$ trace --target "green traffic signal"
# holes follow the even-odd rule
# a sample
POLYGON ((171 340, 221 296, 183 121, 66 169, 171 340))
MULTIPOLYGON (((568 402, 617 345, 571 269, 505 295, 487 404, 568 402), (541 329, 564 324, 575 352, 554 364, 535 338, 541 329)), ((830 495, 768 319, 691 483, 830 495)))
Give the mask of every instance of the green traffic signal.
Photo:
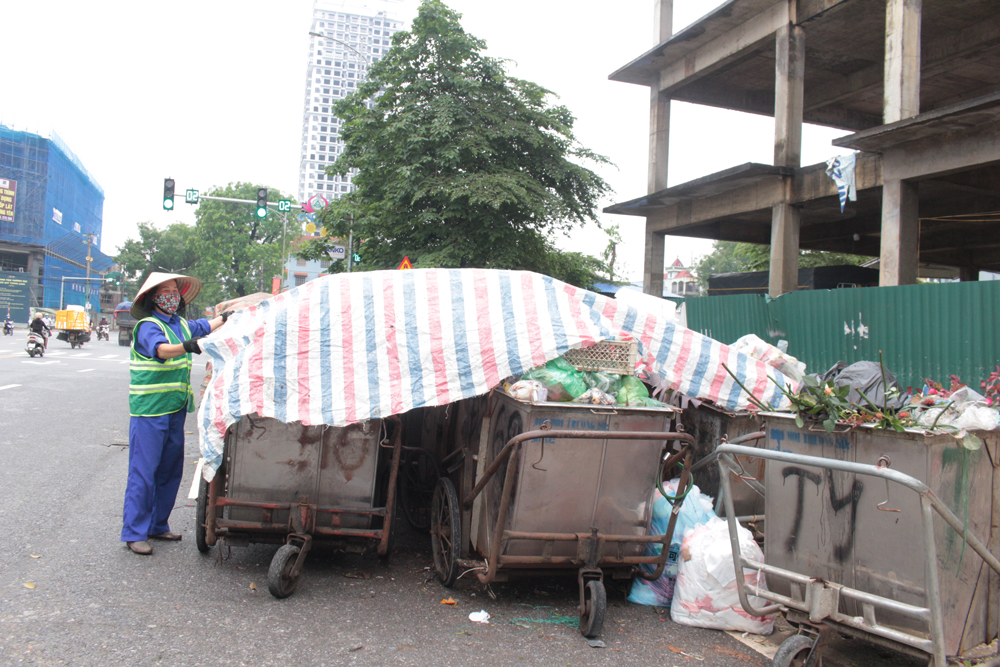
POLYGON ((163 209, 168 211, 174 209, 174 192, 175 184, 174 180, 170 178, 164 179, 163 204, 163 209))
POLYGON ((352 256, 352 262, 356 264, 361 262, 362 260, 361 255, 355 252, 352 256))
POLYGON ((267 216, 267 204, 268 192, 267 188, 260 188, 257 192, 256 216, 262 219, 267 216))

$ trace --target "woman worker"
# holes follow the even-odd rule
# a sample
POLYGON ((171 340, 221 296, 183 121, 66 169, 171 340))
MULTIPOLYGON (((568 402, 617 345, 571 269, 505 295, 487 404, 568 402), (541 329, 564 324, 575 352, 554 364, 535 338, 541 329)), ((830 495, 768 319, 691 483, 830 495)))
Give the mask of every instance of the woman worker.
POLYGON ((129 405, 131 417, 129 431, 129 469, 124 504, 121 539, 135 554, 152 555, 149 539, 179 541, 182 536, 169 530, 168 519, 175 502, 183 471, 184 441, 184 424, 187 413, 195 409, 190 381, 192 354, 200 354, 199 340, 226 322, 229 312, 213 319, 185 320, 185 305, 191 302, 201 290, 201 282, 196 278, 174 274, 152 272, 132 303, 131 314, 137 320, 131 349, 129 405))

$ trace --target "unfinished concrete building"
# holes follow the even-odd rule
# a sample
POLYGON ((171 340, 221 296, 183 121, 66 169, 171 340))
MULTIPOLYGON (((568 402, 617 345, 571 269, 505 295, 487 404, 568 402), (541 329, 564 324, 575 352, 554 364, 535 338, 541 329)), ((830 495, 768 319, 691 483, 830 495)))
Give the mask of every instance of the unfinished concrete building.
POLYGON ((613 80, 650 87, 649 175, 646 196, 609 207, 605 212, 646 217, 644 291, 661 295, 665 235, 771 244, 769 292, 775 296, 795 289, 799 248, 879 256, 881 286, 915 283, 920 263, 958 267, 962 279, 976 279, 980 270, 1000 271, 1000 73, 1000 3, 996 0, 729 0, 675 35, 672 30, 673 0, 654 0, 655 47, 609 76, 613 80), (749 163, 667 188, 670 100, 678 100, 774 117, 774 164, 749 163), (825 172, 826 164, 800 165, 803 121, 852 131, 833 144, 856 151, 857 202, 849 202, 842 214, 835 182, 825 172))

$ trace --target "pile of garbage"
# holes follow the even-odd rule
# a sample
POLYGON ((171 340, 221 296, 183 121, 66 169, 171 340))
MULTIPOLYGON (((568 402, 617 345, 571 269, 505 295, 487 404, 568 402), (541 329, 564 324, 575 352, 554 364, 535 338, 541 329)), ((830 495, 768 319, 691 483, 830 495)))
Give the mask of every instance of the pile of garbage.
POLYGON ((516 382, 503 384, 505 391, 515 399, 536 402, 569 402, 611 406, 662 407, 664 403, 650 397, 649 391, 639 377, 600 371, 596 372, 582 371, 563 358, 559 357, 526 372, 516 382))
MULTIPOLYGON (((712 498, 704 493, 695 485, 691 487, 680 506, 663 575, 651 582, 636 576, 627 599, 632 603, 669 608, 672 620, 683 625, 766 635, 772 633, 774 616, 752 617, 744 611, 739 599, 728 524, 714 513, 712 498)), ((650 534, 663 534, 667 530, 672 508, 659 488, 654 494, 654 505, 650 534)), ((737 525, 741 556, 763 563, 763 553, 748 529, 737 525)), ((766 590, 765 576, 760 572, 746 567, 743 577, 748 584, 766 590)), ((679 480, 675 479, 664 485, 667 495, 676 496, 679 480)), ((662 545, 651 544, 646 546, 646 556, 657 556, 662 545)), ((751 595, 751 603, 759 607, 767 603, 763 600, 751 595)), ((653 565, 641 565, 647 573, 653 573, 653 565)))
MULTIPOLYGON (((832 432, 839 426, 855 427, 865 425, 902 432, 909 428, 949 433, 969 449, 978 449, 983 442, 970 431, 997 429, 1000 423, 1000 367, 979 385, 985 395, 972 389, 952 374, 949 387, 928 378, 921 389, 902 388, 894 375, 881 361, 862 361, 849 365, 839 362, 823 374, 805 375, 805 365, 778 348, 752 335, 742 338, 733 345, 745 353, 779 369, 789 378, 798 378, 802 381, 795 392, 787 386, 778 388, 788 400, 797 426, 801 428, 807 423, 821 423, 827 432, 832 432)), ((741 384, 754 408, 764 411, 772 409, 758 400, 741 384)))

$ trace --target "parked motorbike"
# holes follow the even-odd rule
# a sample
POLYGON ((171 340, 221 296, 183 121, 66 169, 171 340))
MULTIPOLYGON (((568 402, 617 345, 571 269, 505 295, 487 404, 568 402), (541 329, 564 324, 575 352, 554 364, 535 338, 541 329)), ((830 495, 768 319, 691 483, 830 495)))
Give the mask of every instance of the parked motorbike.
POLYGON ((108 325, 99 325, 98 327, 97 334, 98 340, 109 340, 109 329, 108 325))
POLYGON ((29 356, 33 358, 37 356, 40 357, 44 356, 45 346, 45 339, 43 335, 32 331, 29 331, 27 342, 25 349, 29 356))

